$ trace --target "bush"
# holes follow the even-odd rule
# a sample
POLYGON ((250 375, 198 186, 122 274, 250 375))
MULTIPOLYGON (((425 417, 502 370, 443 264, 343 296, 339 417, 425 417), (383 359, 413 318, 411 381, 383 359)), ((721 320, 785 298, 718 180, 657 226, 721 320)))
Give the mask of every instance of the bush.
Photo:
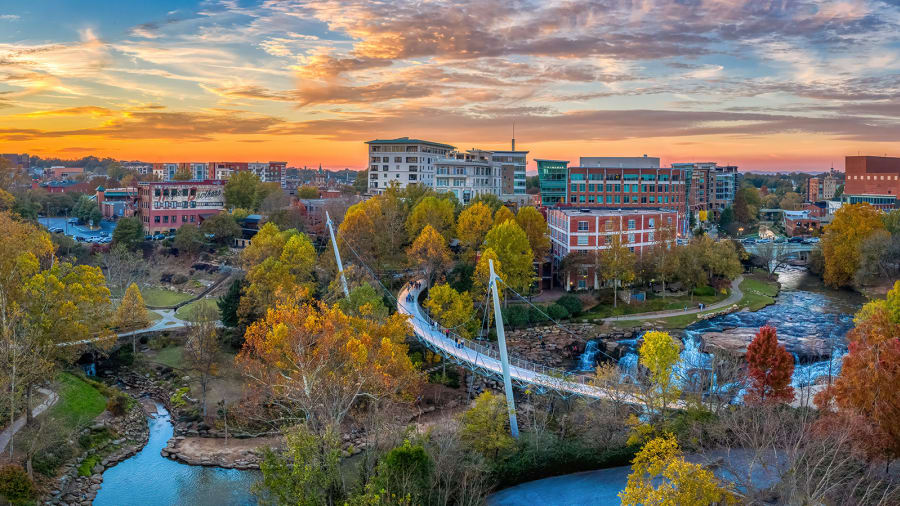
POLYGON ((82 477, 87 477, 93 475, 93 469, 101 460, 99 456, 95 455, 91 455, 84 459, 78 468, 78 475, 82 477))
POLYGON ((565 319, 569 317, 569 311, 563 306, 557 303, 553 303, 547 307, 547 313, 552 319, 557 320, 565 319))
POLYGON ((172 284, 179 285, 186 283, 189 279, 186 275, 181 274, 177 274, 172 277, 172 284))
POLYGON ((712 296, 716 294, 716 292, 714 288, 705 284, 704 286, 699 286, 693 289, 693 294, 696 296, 712 296))
POLYGON ((571 294, 566 294, 559 298, 556 303, 562 306, 573 316, 574 316, 582 312, 583 308, 582 302, 580 298, 575 295, 571 294))
POLYGON ((115 395, 110 397, 107 403, 106 409, 115 417, 120 417, 125 415, 129 406, 129 398, 125 395, 115 395))
POLYGON ((23 468, 16 464, 8 464, 0 467, 0 496, 4 497, 12 504, 21 504, 33 498, 36 492, 34 485, 23 468))
POLYGON ((529 320, 529 311, 527 307, 520 305, 514 305, 507 308, 503 313, 505 323, 512 327, 522 327, 528 324, 529 320))
POLYGON ((33 470, 47 477, 52 477, 56 476, 58 470, 63 464, 74 456, 73 448, 68 444, 61 444, 37 453, 32 460, 33 470))
POLYGON ((542 323, 548 321, 547 317, 543 314, 546 313, 546 308, 541 308, 543 309, 543 313, 534 308, 529 308, 528 313, 529 321, 533 324, 542 323))

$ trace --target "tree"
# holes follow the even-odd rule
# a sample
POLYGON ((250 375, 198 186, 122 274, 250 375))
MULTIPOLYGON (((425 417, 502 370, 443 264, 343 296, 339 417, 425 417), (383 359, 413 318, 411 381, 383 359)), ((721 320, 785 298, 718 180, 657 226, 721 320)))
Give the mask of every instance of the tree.
POLYGON ((183 350, 188 369, 194 372, 201 389, 201 411, 204 419, 207 415, 207 395, 209 383, 217 373, 217 365, 220 349, 216 310, 209 305, 201 304, 195 309, 194 320, 189 325, 189 335, 183 350))
POLYGON ((509 208, 505 206, 502 206, 494 212, 494 217, 493 226, 495 227, 498 225, 503 223, 508 220, 515 220, 515 216, 509 208))
POLYGON ((192 256, 197 254, 203 247, 205 243, 205 238, 203 234, 197 226, 192 224, 184 224, 177 229, 173 244, 175 248, 192 256))
MULTIPOLYGON (((140 291, 135 283, 131 283, 128 287, 116 311, 114 319, 114 323, 120 332, 138 329, 146 327, 150 324, 150 319, 140 291)), ((136 354, 136 335, 132 333, 132 352, 136 354)))
POLYGON ((212 240, 220 245, 225 245, 230 243, 233 239, 241 234, 241 228, 238 224, 233 215, 225 212, 221 212, 204 220, 200 227, 200 231, 204 234, 212 234, 212 240))
POLYGON ((268 187, 268 191, 266 191, 264 196, 260 199, 257 208, 261 213, 268 214, 288 208, 290 205, 290 198, 280 187, 277 183, 265 183, 268 187))
POLYGON ((226 205, 233 208, 239 208, 254 209, 257 196, 257 190, 261 183, 259 177, 251 171, 238 171, 231 175, 224 188, 224 194, 226 205))
POLYGON ((475 312, 473 301, 468 292, 459 293, 446 283, 429 288, 428 297, 425 302, 425 307, 429 310, 430 314, 441 326, 451 329, 463 337, 468 339, 472 337, 474 324, 479 323, 472 320, 475 312))
POLYGON ((357 172, 353 185, 353 189, 359 194, 365 194, 368 190, 368 170, 364 170, 357 172))
MULTIPOLYGON (((472 292, 478 301, 486 300, 490 286, 490 262, 492 259, 495 274, 502 279, 506 279, 502 269, 502 265, 495 251, 491 248, 486 248, 482 253, 476 265, 472 280, 472 292)), ((498 295, 502 298, 505 292, 498 286, 498 295)))
POLYGON ((516 220, 527 236, 533 253, 535 262, 543 262, 550 249, 550 242, 548 234, 547 224, 542 214, 533 207, 527 206, 519 209, 516 220))
POLYGON ((452 265, 451 253, 444 238, 430 225, 426 225, 407 251, 410 260, 413 265, 423 269, 427 281, 430 285, 437 280, 442 278, 452 265))
POLYGON ((465 254, 469 258, 474 257, 474 253, 482 244, 486 235, 492 226, 492 214, 490 208, 482 202, 475 202, 464 209, 459 215, 456 227, 456 235, 465 254))
POLYGON ((598 269, 604 279, 613 281, 614 295, 614 307, 617 307, 617 289, 620 282, 624 284, 630 283, 635 278, 635 255, 626 245, 622 243, 622 236, 616 233, 607 237, 607 248, 599 251, 597 257, 598 269))
POLYGON ((733 206, 728 206, 720 213, 718 225, 720 230, 723 231, 730 232, 730 229, 735 220, 733 206))
POLYGON ((343 298, 339 300, 337 304, 344 313, 348 315, 365 318, 373 318, 379 320, 383 320, 388 316, 389 312, 387 306, 385 306, 384 301, 372 285, 367 282, 364 282, 358 286, 355 286, 349 293, 349 298, 343 298))
POLYGON ((799 209, 804 199, 797 193, 790 191, 792 192, 786 192, 782 197, 780 201, 780 205, 781 209, 790 210, 795 210, 799 209))
POLYGON ((117 294, 122 293, 142 271, 145 263, 141 254, 130 250, 123 244, 119 243, 112 248, 109 253, 101 257, 101 262, 106 272, 106 278, 109 286, 115 289, 117 294))
POLYGON ((242 287, 242 279, 235 279, 229 287, 228 291, 217 300, 217 304, 220 314, 220 319, 225 326, 232 328, 237 327, 239 320, 238 311, 241 297, 242 287))
POLYGON ((404 504, 427 504, 430 493, 431 475, 434 466, 431 458, 425 448, 420 444, 412 445, 409 440, 405 440, 403 444, 392 449, 380 460, 376 468, 375 475, 368 488, 375 491, 379 491, 381 496, 401 499, 404 504))
POLYGON ((858 446, 871 457, 878 457, 889 463, 900 456, 900 404, 897 400, 896 386, 900 383, 900 280, 889 291, 886 299, 867 303, 855 316, 856 327, 848 333, 848 353, 844 358, 840 373, 833 386, 816 396, 816 404, 825 412, 832 412, 828 408, 833 404, 836 408, 840 426, 850 429, 858 446))
POLYGON ((496 195, 488 193, 482 193, 469 201, 468 205, 471 206, 477 203, 481 203, 487 206, 491 211, 492 216, 498 209, 504 205, 501 199, 496 195))
POLYGON ((495 252, 502 266, 505 277, 501 278, 508 286, 521 293, 527 293, 534 279, 533 254, 526 234, 513 219, 509 219, 491 229, 486 236, 484 244, 485 249, 490 248, 495 252))
POLYGON ((761 202, 759 192, 755 187, 749 186, 743 186, 737 191, 733 205, 735 218, 740 224, 747 225, 751 225, 757 221, 761 202))
POLYGON ((770 278, 774 276, 775 271, 787 263, 789 250, 785 243, 768 242, 756 245, 756 253, 766 266, 766 270, 770 278))
POLYGON ((269 213, 267 221, 275 223, 280 230, 294 229, 303 232, 306 225, 305 213, 299 208, 295 207, 278 209, 269 213))
POLYGON ((680 360, 679 346, 667 332, 651 331, 644 334, 642 343, 639 349, 639 363, 648 370, 648 384, 640 394, 649 413, 666 419, 669 408, 679 397, 681 393, 673 373, 680 360))
POLYGON ((319 192, 317 188, 312 186, 305 185, 299 188, 298 187, 296 194, 297 198, 306 199, 315 199, 319 198, 319 192))
POLYGON ((247 329, 244 345, 236 360, 257 390, 257 398, 263 403, 271 403, 282 411, 286 419, 303 420, 315 434, 323 434, 330 430, 339 430, 341 423, 350 411, 364 400, 375 402, 382 400, 411 400, 417 393, 422 378, 410 360, 405 342, 408 331, 406 316, 396 313, 383 321, 348 316, 335 306, 300 304, 290 300, 276 303, 263 317, 247 329))
POLYGON ((486 390, 477 397, 473 406, 462 415, 460 433, 461 439, 478 452, 488 458, 495 459, 501 455, 515 448, 515 441, 510 434, 508 407, 503 397, 486 390))
POLYGON ((626 488, 619 493, 623 506, 650 505, 709 505, 732 501, 732 496, 720 483, 713 473, 702 466, 686 462, 675 438, 671 434, 649 440, 633 459, 632 472, 628 478, 626 488))
POLYGON ((750 381, 745 399, 749 403, 768 403, 791 402, 794 398, 794 391, 791 385, 791 381, 794 369, 794 358, 784 347, 778 343, 776 329, 767 325, 760 328, 755 337, 748 346, 746 356, 748 367, 747 373, 750 381))
POLYGON ((83 223, 90 223, 95 226, 98 226, 102 218, 102 214, 97 203, 88 196, 86 195, 82 195, 77 202, 73 210, 73 214, 83 223))
POLYGON ((113 232, 112 239, 115 244, 120 244, 129 249, 133 250, 137 248, 144 239, 144 233, 142 223, 138 217, 124 217, 119 219, 113 232))
POLYGON ((241 254, 242 266, 247 273, 245 278, 247 283, 241 303, 243 315, 262 314, 276 298, 286 296, 306 298, 312 294, 313 269, 316 259, 316 250, 307 236, 294 230, 280 231, 272 222, 263 225, 250 244, 241 254))
POLYGON ((172 177, 172 180, 177 181, 188 181, 194 178, 189 167, 185 166, 176 170, 172 177))
POLYGON ((429 225, 447 240, 451 240, 455 227, 455 212, 454 205, 450 200, 442 199, 432 196, 426 196, 413 208, 407 220, 406 225, 410 240, 414 240, 421 232, 425 227, 429 225))
POLYGON ((264 500, 263 504, 271 504, 305 506, 315 506, 339 504, 343 496, 343 487, 341 481, 341 441, 337 429, 333 429, 324 434, 318 434, 312 431, 304 424, 300 424, 284 432, 285 454, 279 454, 269 449, 263 450, 263 458, 260 464, 263 479, 255 487, 255 491, 264 500))
POLYGON ((892 236, 896 236, 900 235, 900 209, 896 209, 882 215, 882 220, 885 228, 892 236))
POLYGON ((848 285, 859 268, 860 254, 860 249, 864 240, 877 230, 884 229, 884 224, 881 218, 880 211, 866 203, 844 205, 835 212, 833 221, 825 229, 822 245, 825 263, 824 280, 827 285, 836 288, 848 285))

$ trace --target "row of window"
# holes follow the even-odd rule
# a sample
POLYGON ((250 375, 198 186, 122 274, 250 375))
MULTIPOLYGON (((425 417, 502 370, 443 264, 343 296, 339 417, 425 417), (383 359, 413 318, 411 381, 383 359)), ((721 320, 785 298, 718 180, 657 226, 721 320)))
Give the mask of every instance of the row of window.
MULTIPOLYGON (((670 191, 670 185, 638 184, 625 184, 621 186, 623 193, 656 193, 654 192, 666 193, 670 191)), ((572 183, 570 186, 570 192, 604 192, 604 184, 591 184, 579 183, 581 184, 572 183)), ((605 184, 605 192, 620 192, 620 184, 605 184)), ((677 192, 680 188, 671 187, 673 192, 677 192)))
POLYGON ((676 174, 669 175, 667 174, 644 174, 625 174, 617 173, 604 175, 603 173, 591 172, 586 175, 582 173, 570 173, 569 178, 574 181, 582 181, 586 179, 597 181, 609 180, 616 181, 656 181, 667 182, 671 180, 676 182, 680 180, 680 175, 676 174))
MULTIPOLYGON (((589 236, 576 236, 576 244, 579 246, 589 246, 589 236)), ((626 237, 627 239, 627 244, 634 244, 636 241, 636 233, 628 233, 626 237)), ((604 246, 606 243, 606 236, 597 236, 598 246, 604 246)), ((654 232, 648 232, 647 242, 654 242, 654 232)))
MULTIPOLYGON (((158 216, 154 216, 154 223, 178 223, 178 215, 172 215, 170 220, 170 215, 165 215, 161 216, 157 215, 158 216)), ((188 223, 186 222, 195 223, 196 215, 182 215, 182 223, 188 223)))
MULTIPOLYGON (((680 200, 678 195, 671 196, 659 196, 631 195, 629 199, 628 195, 606 195, 605 200, 605 204, 635 204, 639 203, 644 204, 661 204, 678 203, 680 200)), ((592 195, 587 196, 583 195, 570 195, 570 203, 604 203, 604 197, 601 195, 596 196, 592 195)))

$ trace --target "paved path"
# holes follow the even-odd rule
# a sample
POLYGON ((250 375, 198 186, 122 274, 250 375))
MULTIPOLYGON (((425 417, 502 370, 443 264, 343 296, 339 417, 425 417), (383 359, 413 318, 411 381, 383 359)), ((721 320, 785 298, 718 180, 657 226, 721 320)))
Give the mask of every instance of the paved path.
POLYGON ((740 284, 743 280, 743 276, 739 276, 732 281, 730 294, 727 298, 723 300, 705 307, 702 310, 697 307, 690 308, 686 311, 682 310, 674 310, 632 314, 605 318, 601 319, 605 322, 640 320, 647 320, 693 314, 714 310, 733 305, 742 300, 743 294, 739 287, 740 284))
MULTIPOLYGON (((0 452, 3 452, 7 447, 12 436, 22 429, 25 425, 27 417, 23 416, 15 420, 13 424, 0 433, 0 452)), ((37 388, 38 392, 46 396, 44 401, 32 410, 32 416, 36 417, 45 411, 57 402, 58 396, 55 392, 42 388, 37 388)))
MULTIPOLYGON (((411 316, 409 322, 418 338, 446 357, 451 357, 468 366, 477 373, 490 377, 502 377, 502 368, 494 350, 463 339, 464 346, 459 347, 453 338, 445 336, 441 328, 434 328, 423 312, 418 303, 418 296, 424 287, 417 289, 407 284, 400 292, 398 299, 398 312, 411 316), (407 302, 407 295, 412 295, 412 302, 407 302)), ((567 395, 578 395, 589 398, 600 399, 617 399, 630 404, 640 404, 639 400, 633 396, 625 394, 612 395, 605 389, 589 384, 586 380, 590 375, 567 376, 571 379, 560 378, 560 371, 538 364, 519 359, 510 355, 510 374, 513 381, 519 384, 540 386, 567 395)), ((680 403, 673 408, 681 409, 680 403)))
MULTIPOLYGON (((165 330, 183 328, 189 325, 188 322, 177 317, 175 309, 168 309, 164 310, 153 310, 163 317, 151 326, 135 330, 116 334, 117 338, 119 339, 147 333, 165 330)), ((100 340, 97 337, 89 339, 60 343, 56 346, 72 346, 88 344, 100 340)))

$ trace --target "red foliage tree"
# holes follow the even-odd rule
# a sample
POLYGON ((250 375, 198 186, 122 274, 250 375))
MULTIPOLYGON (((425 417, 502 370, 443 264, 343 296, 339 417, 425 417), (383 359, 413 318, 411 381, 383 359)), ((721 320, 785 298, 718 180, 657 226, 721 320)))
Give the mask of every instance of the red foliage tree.
POLYGON ((794 369, 794 358, 784 347, 778 343, 776 328, 767 325, 760 328, 754 339, 747 348, 746 359, 748 363, 748 374, 750 383, 746 397, 747 403, 768 403, 789 402, 794 399, 794 391, 791 385, 791 379, 794 369))
POLYGON ((833 387, 817 395, 816 403, 827 416, 828 425, 833 429, 851 431, 857 447, 871 457, 880 457, 888 462, 900 457, 900 395, 897 390, 900 385, 900 323, 893 319, 888 309, 876 306, 869 314, 857 319, 857 326, 848 334, 849 346, 848 354, 844 357, 841 372, 833 387))

